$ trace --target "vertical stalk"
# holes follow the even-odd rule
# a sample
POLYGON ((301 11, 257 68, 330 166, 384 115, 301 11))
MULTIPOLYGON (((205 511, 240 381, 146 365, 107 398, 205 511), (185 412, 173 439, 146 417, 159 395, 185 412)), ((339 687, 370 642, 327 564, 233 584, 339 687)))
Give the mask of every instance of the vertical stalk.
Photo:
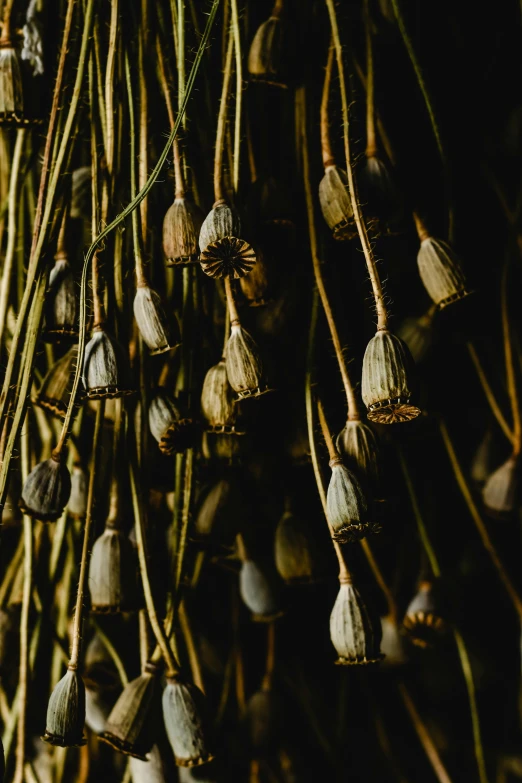
POLYGON ((374 69, 373 46, 369 0, 364 0, 364 17, 366 48, 366 157, 375 157, 377 150, 375 124, 375 103, 374 80, 374 69))
MULTIPOLYGON (((129 109, 130 156, 130 165, 131 197, 134 198, 137 192, 136 181, 136 167, 135 162, 136 156, 135 125, 134 102, 128 50, 125 50, 125 72, 129 109)), ((136 278, 136 283, 138 287, 146 286, 147 284, 141 247, 141 240, 139 226, 139 214, 137 210, 132 211, 132 228, 136 278)))
POLYGON ((228 41, 220 105, 217 122, 215 154, 214 159, 214 197, 216 202, 224 199, 225 195, 223 184, 223 157, 225 141, 227 110, 232 72, 232 58, 234 46, 234 40, 231 34, 228 41))
POLYGON ((234 144, 233 186, 236 196, 239 188, 240 170, 241 125, 242 113, 242 99, 243 81, 242 62, 241 39, 237 0, 231 0, 232 31, 233 35, 234 43, 236 69, 236 96, 235 119, 234 144))
POLYGON ((323 165, 325 169, 335 163, 331 144, 329 122, 329 100, 334 57, 334 46, 330 44, 328 52, 328 56, 323 86, 320 113, 320 126, 321 144, 323 165))
POLYGON ((0 345, 2 340, 5 326, 8 303, 12 280, 12 275, 18 229, 17 223, 18 199, 19 195, 20 175, 26 132, 26 128, 18 128, 16 138, 11 165, 8 199, 7 244, 3 265, 2 277, 0 287, 0 345))
POLYGON ((513 457, 518 457, 520 453, 522 444, 522 433, 520 407, 517 387, 511 330, 509 319, 508 304, 508 294, 507 289, 509 268, 510 264, 509 259, 505 262, 502 275, 501 288, 501 302, 502 324, 503 340, 506 371, 506 380, 511 409, 513 424, 513 457))
MULTIPOLYGON (((148 174, 148 95, 148 90, 146 82, 147 62, 145 54, 149 49, 149 35, 148 4, 147 0, 141 0, 142 13, 138 41, 139 99, 139 165, 138 174, 139 188, 141 189, 147 180, 148 174)), ((141 235, 142 239, 146 244, 148 219, 148 199, 144 198, 140 205, 141 227, 141 235)), ((138 191, 135 187, 132 196, 138 191)), ((183 101, 180 97, 180 107, 183 101)), ((182 120, 186 119, 185 113, 182 120)))

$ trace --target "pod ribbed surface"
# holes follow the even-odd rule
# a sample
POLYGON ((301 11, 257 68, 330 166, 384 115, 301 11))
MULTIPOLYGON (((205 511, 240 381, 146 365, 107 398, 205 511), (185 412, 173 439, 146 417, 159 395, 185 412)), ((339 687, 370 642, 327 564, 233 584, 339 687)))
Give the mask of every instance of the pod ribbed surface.
POLYGON ((352 584, 340 584, 340 589, 330 616, 330 637, 333 645, 339 657, 338 663, 347 664, 362 664, 375 662, 381 659, 380 644, 382 631, 379 618, 371 614, 359 593, 352 584))

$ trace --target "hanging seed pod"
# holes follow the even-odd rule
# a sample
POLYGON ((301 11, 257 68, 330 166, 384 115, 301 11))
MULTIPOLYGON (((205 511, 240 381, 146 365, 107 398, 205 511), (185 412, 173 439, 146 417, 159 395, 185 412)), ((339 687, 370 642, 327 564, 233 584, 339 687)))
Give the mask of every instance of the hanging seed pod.
POLYGON ((103 613, 107 614, 132 611, 137 608, 136 563, 134 549, 128 538, 122 531, 108 525, 102 535, 95 541, 90 559, 88 583, 91 600, 91 611, 95 613, 103 613))
POLYGON ((84 745, 86 741, 83 735, 85 719, 85 685, 75 669, 69 668, 64 676, 56 685, 49 700, 47 712, 46 731, 42 739, 50 744, 62 747, 71 747, 84 745))
POLYGON ((162 391, 158 391, 152 400, 149 407, 149 426, 152 434, 157 441, 160 449, 165 454, 170 455, 176 453, 182 453, 193 445, 196 431, 194 420, 183 415, 177 402, 169 395, 162 391))
POLYGON ((348 188, 348 181, 346 173, 335 165, 326 166, 324 175, 319 185, 319 200, 322 213, 328 227, 332 230, 334 238, 338 240, 352 239, 357 233, 348 188))
POLYGON ((372 613, 367 607, 361 596, 349 580, 340 583, 340 588, 330 618, 330 637, 339 657, 336 663, 340 665, 365 665, 379 662, 383 657, 380 650, 381 634, 381 627, 380 618, 372 613))
POLYGON ((206 540, 211 536, 216 536, 221 540, 227 540, 231 535, 236 534, 239 521, 242 503, 240 485, 232 476, 218 480, 210 489, 199 509, 194 526, 193 534, 197 539, 206 540))
POLYGON ((382 633, 381 646, 381 650, 384 656, 382 667, 387 668, 397 667, 408 663, 408 657, 403 635, 399 629, 396 620, 389 615, 381 618, 381 629, 382 633))
POLYGON ((163 249, 167 262, 167 266, 189 265, 197 263, 199 259, 198 244, 198 237, 203 221, 203 214, 201 210, 191 199, 182 196, 176 198, 166 213, 163 224, 163 249))
POLYGON ((212 760, 213 756, 209 750, 208 745, 207 727, 203 719, 204 707, 204 697, 200 690, 192 684, 184 682, 176 678, 169 678, 163 692, 162 701, 164 725, 177 765, 190 767, 199 766, 212 760))
POLYGON ((76 519, 84 519, 87 507, 88 483, 89 477, 87 472, 78 464, 74 464, 72 469, 71 478, 71 491, 67 506, 67 511, 70 516, 76 519))
POLYGON ((362 477, 369 487, 375 489, 379 482, 379 446, 373 430, 366 424, 358 420, 352 420, 348 419, 343 429, 337 437, 336 446, 347 467, 354 470, 362 477))
POLYGON ((404 628, 407 632, 414 645, 424 648, 431 647, 446 630, 446 621, 440 616, 439 601, 432 581, 422 581, 419 586, 418 591, 408 606, 403 623, 404 628))
POLYGON ((429 295, 439 310, 471 293, 466 288, 466 280, 461 267, 460 261, 450 246, 441 240, 428 236, 421 241, 417 258, 420 277, 429 295))
POLYGON ((89 399, 117 398, 135 393, 130 387, 128 379, 128 362, 124 350, 114 338, 108 335, 103 327, 99 326, 94 329, 92 337, 86 345, 82 380, 89 399))
POLYGON ((8 38, 0 39, 0 124, 17 122, 22 120, 24 110, 22 77, 19 53, 15 48, 12 41, 8 38))
POLYGON ((414 362, 419 363, 427 353, 433 342, 434 338, 434 330, 433 325, 436 308, 432 306, 425 314, 418 318, 406 318, 400 325, 397 333, 399 338, 407 345, 414 362))
POLYGON ((275 3, 270 16, 257 30, 249 50, 247 66, 251 79, 278 87, 287 88, 287 84, 285 76, 286 69, 285 54, 285 22, 282 16, 283 10, 281 1, 275 3))
POLYGON ((132 783, 168 783, 168 771, 163 759, 158 745, 154 745, 151 750, 147 755, 147 760, 143 761, 134 757, 130 757, 130 766, 132 783))
POLYGON ((199 239, 199 246, 202 253, 211 245, 227 237, 236 238, 241 236, 241 225, 239 217, 234 209, 233 209, 222 199, 216 201, 211 210, 203 222, 200 230, 199 239))
POLYGON ((512 456, 491 474, 487 479, 482 491, 483 500, 487 510, 495 514, 510 514, 515 509, 518 499, 519 477, 519 468, 518 459, 512 456))
POLYGON ((78 334, 78 305, 76 291, 76 284, 73 273, 66 253, 59 253, 55 259, 55 264, 50 274, 49 281, 49 289, 46 295, 46 303, 44 337, 47 342, 59 342, 63 339, 75 339, 78 334))
POLYGON ((269 284, 269 267, 266 260, 265 254, 257 248, 255 254, 256 258, 256 262, 249 274, 240 278, 240 285, 242 293, 248 305, 252 307, 257 307, 266 305, 269 300, 268 296, 269 284))
POLYGON ((280 519, 276 529, 274 546, 275 562, 279 574, 286 583, 291 585, 308 584, 315 582, 318 577, 317 560, 315 554, 315 545, 305 524, 292 513, 287 511, 280 519))
POLYGON ((63 453, 54 452, 51 458, 37 464, 28 476, 23 487, 20 503, 20 507, 23 513, 45 522, 54 521, 60 517, 68 501, 71 490, 71 480, 69 471, 66 465, 63 453))
POLYGON ((370 219, 375 219, 380 222, 394 221, 398 219, 400 212, 400 198, 390 170, 386 163, 376 155, 366 155, 365 164, 361 172, 360 180, 361 194, 361 201, 366 204, 366 212, 370 219))
POLYGON ((364 355, 362 374, 362 398, 368 409, 368 419, 383 424, 389 424, 408 421, 420 415, 420 409, 410 404, 412 394, 410 378, 411 368, 413 363, 407 347, 400 339, 387 330, 379 330, 369 342, 364 355))
POLYGON ((41 407, 49 411, 54 415, 62 419, 65 417, 72 390, 74 371, 76 366, 78 353, 78 347, 76 343, 55 364, 51 366, 43 380, 42 384, 36 395, 34 402, 41 407))
POLYGON ((226 277, 237 278, 242 278, 250 272, 256 263, 256 256, 252 247, 245 241, 233 236, 227 236, 207 245, 201 253, 200 260, 202 269, 209 277, 217 279, 226 277))
POLYGON ((241 598, 246 606, 252 613, 252 619, 256 621, 269 622, 281 615, 280 605, 273 584, 259 564, 250 559, 242 560, 239 578, 239 586, 241 598))
POLYGON ((100 735, 100 739, 122 753, 147 761, 146 755, 152 748, 157 727, 157 722, 159 702, 158 677, 158 668, 149 662, 144 673, 127 684, 115 704, 107 720, 104 732, 100 735))
POLYGON ((237 406, 233 390, 228 379, 225 360, 223 357, 220 362, 208 370, 204 380, 201 396, 201 406, 202 412, 208 424, 208 431, 220 433, 230 433, 241 434, 236 429, 237 406))
POLYGON ((334 539, 342 543, 358 541, 370 534, 378 532, 379 528, 378 523, 369 521, 367 502, 358 480, 355 475, 344 464, 340 458, 330 460, 332 471, 327 493, 327 506, 328 520, 332 529, 332 535, 334 539))
POLYGON ((245 721, 251 748, 255 756, 268 754, 276 748, 280 741, 281 719, 280 721, 281 704, 272 690, 267 687, 262 687, 249 698, 246 706, 245 721))
POLYGON ((233 324, 231 328, 231 334, 227 343, 225 359, 227 375, 230 385, 237 393, 239 398, 256 397, 268 391, 263 375, 263 365, 259 354, 257 345, 251 335, 238 324, 233 324))
POLYGON ((174 316, 172 324, 168 324, 166 316, 162 307, 160 296, 147 285, 138 285, 135 296, 133 306, 134 315, 140 334, 150 351, 151 355, 161 354, 179 345, 181 341, 178 323, 174 316), (175 324, 175 329, 171 327, 175 324))

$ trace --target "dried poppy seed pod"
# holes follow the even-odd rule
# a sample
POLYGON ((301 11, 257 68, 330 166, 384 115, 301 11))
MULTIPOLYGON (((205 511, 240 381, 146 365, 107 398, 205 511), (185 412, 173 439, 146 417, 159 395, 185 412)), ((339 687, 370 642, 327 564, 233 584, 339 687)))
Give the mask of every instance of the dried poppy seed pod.
POLYGON ((117 398, 134 393, 128 381, 128 362, 124 350, 118 342, 106 332, 102 326, 96 326, 92 336, 86 346, 82 380, 89 399, 117 398))
POLYGON ((432 305, 428 311, 423 315, 417 318, 406 318, 400 325, 397 332, 399 338, 405 342, 415 363, 419 363, 427 353, 433 342, 434 338, 434 331, 433 324, 436 308, 432 305))
POLYGON ((370 534, 378 531, 379 527, 377 523, 368 521, 368 508, 365 496, 357 478, 344 464, 340 458, 330 460, 332 471, 327 493, 327 508, 328 520, 332 530, 332 537, 342 543, 358 541, 370 534))
POLYGON ((126 685, 115 704, 107 720, 104 732, 100 735, 100 739, 115 749, 127 755, 146 760, 146 754, 152 749, 158 716, 159 698, 158 667, 149 663, 145 672, 126 685))
POLYGON ((94 544, 89 565, 88 585, 91 599, 91 611, 95 613, 104 613, 109 614, 136 610, 137 600, 137 588, 135 555, 133 547, 127 536, 120 530, 108 525, 94 544))
POLYGON ((367 482, 368 486, 375 488, 379 481, 379 446, 375 434, 369 426, 358 419, 354 420, 348 419, 345 426, 336 439, 336 445, 339 452, 348 467, 354 469, 367 482))
POLYGON ((226 236, 207 245, 201 253, 200 260, 201 268, 208 276, 216 279, 225 277, 242 278, 250 272, 256 263, 256 256, 254 250, 245 240, 232 236, 226 236))
POLYGON ((23 513, 45 522, 54 521, 60 517, 68 501, 71 490, 71 480, 69 471, 65 463, 63 452, 54 452, 50 459, 38 463, 28 476, 23 487, 20 503, 20 507, 23 513))
POLYGON ((461 267, 460 261, 450 246, 441 240, 426 236, 421 242, 417 258, 420 277, 429 295, 438 308, 442 309, 453 302, 464 297, 470 293, 466 286, 466 280, 461 267))
POLYGON ((487 479, 482 491, 482 495, 484 503, 487 509, 494 514, 509 514, 515 509, 518 498, 519 478, 519 465, 517 457, 512 456, 492 473, 487 479))
POLYGON ((257 621, 270 622, 281 614, 280 605, 273 584, 259 564, 249 559, 242 560, 239 578, 239 586, 241 598, 247 607, 252 613, 253 619, 257 621))
POLYGON ((83 735, 85 720, 85 687, 83 681, 75 669, 69 668, 64 676, 56 685, 49 700, 47 712, 46 731, 42 739, 50 744, 62 747, 70 747, 84 745, 86 741, 83 735))
POLYGON ((381 650, 384 656, 383 668, 389 668, 401 666, 408 662, 408 657, 404 637, 401 633, 398 627, 397 622, 392 616, 388 615, 381 618, 381 627, 382 633, 381 646, 381 650))
POLYGON ((263 366, 257 345, 249 333, 236 323, 231 325, 231 334, 227 343, 225 358, 227 375, 230 385, 237 393, 240 398, 258 396, 268 391, 263 375, 263 366))
POLYGON ((162 452, 168 455, 175 453, 181 453, 193 445, 195 433, 195 424, 193 420, 183 415, 178 405, 170 395, 159 390, 152 400, 149 407, 149 426, 152 434, 157 441, 162 452))
POLYGON ((219 363, 210 368, 207 372, 203 384, 201 398, 201 408, 208 425, 207 429, 212 432, 223 433, 236 433, 236 426, 237 407, 234 393, 228 379, 225 360, 223 357, 219 363))
POLYGON ((251 307, 258 307, 266 305, 269 300, 268 292, 269 288, 269 267, 264 253, 256 247, 256 262, 249 274, 240 278, 240 285, 242 294, 247 303, 251 307))
POLYGON ((163 226, 163 249, 168 266, 187 265, 197 263, 199 259, 198 238, 203 220, 203 214, 200 208, 191 200, 183 196, 177 196, 165 215, 163 226))
POLYGON ((241 492, 239 482, 230 477, 219 480, 213 485, 203 501, 197 514, 194 525, 194 537, 204 540, 217 533, 220 539, 227 539, 231 534, 236 533, 240 515, 241 505, 241 492))
POLYGON ((88 483, 89 475, 80 465, 76 464, 72 467, 71 478, 71 491, 67 506, 67 511, 70 516, 77 519, 84 519, 87 507, 88 483))
POLYGON ((269 18, 257 30, 250 47, 247 64, 248 69, 251 79, 286 89, 287 85, 285 78, 284 43, 285 22, 282 16, 282 2, 276 2, 269 18))
POLYGON ((4 38, 0 40, 0 124, 21 120, 24 108, 23 101, 23 92, 20 57, 12 42, 9 38, 4 38))
POLYGON ((208 246, 219 241, 227 237, 239 237, 241 234, 241 225, 239 217, 234 209, 232 209, 223 199, 216 201, 212 209, 204 220, 200 230, 199 239, 199 246, 202 254, 208 246))
POLYGON ((251 748, 256 755, 268 753, 275 748, 280 741, 281 719, 281 705, 274 692, 269 687, 263 686, 260 690, 256 691, 248 700, 245 713, 245 721, 251 748))
POLYGON ((362 373, 362 398, 368 409, 368 418, 378 423, 387 424, 408 421, 420 415, 420 409, 412 405, 410 401, 412 395, 410 377, 411 367, 413 363, 407 347, 401 340, 386 329, 378 330, 368 344, 364 355, 362 373))
POLYGON ((339 592, 330 617, 330 637, 339 657, 336 663, 340 665, 359 665, 376 663, 383 659, 380 649, 381 635, 381 627, 380 618, 372 613, 367 607, 360 594, 352 584, 351 580, 341 581, 339 592))
POLYGON ((335 239, 343 240, 352 238, 356 233, 353 212, 349 195, 347 175, 344 171, 335 165, 325 167, 325 173, 319 185, 319 200, 322 213, 327 224, 332 231, 335 239))
POLYGON ((278 573, 286 583, 292 585, 313 583, 317 578, 317 562, 314 552, 314 543, 305 524, 291 512, 287 511, 282 516, 278 523, 275 534, 274 547, 275 562, 278 573))
POLYGON ((162 696, 163 715, 165 728, 177 765, 190 767, 199 766, 212 760, 213 756, 208 747, 207 728, 204 723, 203 715, 204 709, 204 696, 196 686, 182 681, 177 678, 169 678, 162 696))
POLYGON ((49 281, 49 289, 46 296, 46 303, 44 337, 47 342, 58 342, 62 339, 74 339, 78 333, 78 305, 76 291, 76 284, 73 273, 66 254, 60 252, 55 259, 55 264, 50 274, 49 281))
POLYGON ((62 419, 65 417, 72 390, 74 375, 74 371, 76 366, 78 353, 78 347, 76 343, 55 364, 51 366, 43 380, 34 400, 37 405, 49 411, 54 415, 62 419))
POLYGON ((420 583, 418 591, 407 608, 403 622, 404 627, 413 644, 422 648, 431 647, 445 631, 447 627, 444 619, 440 616, 439 601, 432 582, 426 580, 420 583))
POLYGON ((167 319, 162 306, 160 296, 147 285, 139 284, 137 288, 133 305, 134 316, 142 338, 150 350, 151 355, 161 354, 180 344, 180 336, 178 323, 174 316, 172 325, 167 323, 167 319), (171 327, 175 324, 175 328, 171 327))

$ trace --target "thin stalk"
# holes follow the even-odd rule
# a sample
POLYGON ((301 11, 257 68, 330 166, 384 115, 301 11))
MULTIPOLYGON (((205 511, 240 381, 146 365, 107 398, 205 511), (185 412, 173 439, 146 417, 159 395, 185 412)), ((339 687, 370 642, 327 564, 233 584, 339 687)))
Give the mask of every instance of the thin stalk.
MULTIPOLYGON (((98 230, 100 220, 99 195, 99 174, 98 145, 96 121, 96 111, 94 86, 93 59, 91 55, 89 66, 89 90, 91 119, 91 170, 92 174, 91 195, 91 231, 93 240, 98 230)), ((93 328, 101 327, 106 321, 106 316, 103 297, 103 280, 101 274, 100 259, 97 253, 93 258, 92 270, 93 328)), ((65 439, 68 430, 64 428, 62 433, 65 439)))
POLYGON ((366 48, 366 153, 366 157, 374 157, 377 152, 375 121, 375 102, 374 79, 374 67, 373 48, 371 20, 369 5, 369 0, 364 0, 364 17, 366 48))
MULTIPOLYGON (((136 156, 134 101, 128 49, 125 52, 125 72, 129 110, 130 157, 130 167, 131 195, 134 199, 137 190, 136 183, 136 168, 135 164, 136 156)), ((139 213, 135 209, 132 214, 132 227, 136 280, 137 287, 142 287, 147 285, 141 246, 141 241, 139 225, 139 213)))
POLYGON ((271 690, 273 682, 276 656, 275 653, 276 647, 275 638, 275 624, 272 622, 268 624, 267 633, 267 648, 265 666, 265 671, 262 686, 263 690, 271 690))
POLYGON ((329 121, 329 100, 334 58, 334 47, 330 43, 322 93, 320 112, 320 126, 321 144, 323 165, 325 169, 329 166, 334 165, 335 161, 331 144, 329 121))
POLYGON ((19 539, 16 549, 6 569, 4 576, 0 585, 0 608, 4 608, 7 598, 16 575, 18 571, 24 555, 24 535, 22 534, 19 539))
MULTIPOLYGON (((148 174, 148 147, 149 143, 148 132, 148 89, 146 81, 147 71, 147 60, 144 54, 149 51, 149 36, 148 5, 147 0, 142 0, 141 5, 142 11, 140 29, 138 39, 139 104, 139 165, 138 172, 140 189, 145 184, 148 174)), ((143 199, 140 205, 141 225, 141 235, 143 242, 146 242, 148 219, 148 199, 143 199)), ((135 187, 132 194, 133 198, 136 191, 135 187)), ((131 143, 135 143, 132 136, 131 143)), ((187 119, 185 114, 183 120, 187 119)), ((182 101, 180 98, 180 106, 182 101)))
MULTIPOLYGON (((485 764, 477 702, 473 675, 465 643, 457 627, 454 626, 453 631, 459 655, 461 666, 466 684, 470 710, 474 743, 474 749, 480 782, 489 783, 485 764)), ((441 575, 441 570, 439 562, 424 522, 414 487, 404 455, 399 449, 399 456, 404 477, 416 521, 419 534, 425 552, 429 560, 433 575, 439 579, 441 575)))
MULTIPOLYGON (((179 111, 183 101, 185 86, 185 0, 177 0, 177 42, 176 46, 177 62, 178 86, 178 109, 179 111)), ((183 128, 186 129, 186 113, 183 119, 183 128)))
POLYGON ((510 322, 509 321, 507 285, 508 281, 509 263, 508 259, 504 266, 501 284, 501 306, 502 320, 503 342, 506 370, 506 376, 507 388, 511 406, 511 410, 513 422, 513 457, 518 457, 520 453, 522 445, 522 430, 519 397, 517 387, 515 365, 510 322))
POLYGON ((442 761, 435 745, 426 727, 408 690, 403 682, 399 682, 397 685, 398 690, 418 737, 428 758, 439 783, 452 783, 451 779, 442 761))
POLYGON ((425 81, 421 66, 416 54, 413 44, 406 27, 400 4, 400 0, 391 0, 394 12, 403 42, 415 73, 416 78, 424 100, 438 151, 443 168, 446 185, 448 204, 448 233, 450 244, 453 240, 454 224, 454 213, 451 194, 451 179, 449 163, 443 143, 431 96, 425 81))
POLYGON ((239 188, 240 170, 241 134, 242 106, 243 76, 242 65, 241 35, 240 31, 238 7, 237 0, 231 0, 231 20, 235 54, 236 90, 235 122, 234 139, 233 189, 236 196, 239 188))
MULTIPOLYGON (((19 711, 15 770, 12 783, 23 783, 26 751, 26 722, 28 702, 29 658, 29 615, 31 600, 33 573, 33 545, 32 522, 30 517, 24 514, 23 519, 24 553, 24 574, 22 607, 20 621, 20 654, 18 687, 19 691, 19 711)), ((22 480, 25 481, 29 472, 29 442, 28 423, 27 416, 21 436, 22 480)))
POLYGON ((11 165, 8 199, 7 243, 3 265, 2 277, 0 287, 0 345, 4 334, 9 297, 12 281, 12 275, 18 230, 17 221, 17 216, 19 204, 18 200, 20 189, 20 176, 26 132, 26 128, 18 128, 16 138, 11 165))
MULTIPOLYGON (((156 52, 159 78, 165 100, 167 112, 171 129, 175 126, 175 114, 168 83, 165 60, 163 54, 163 49, 159 35, 156 36, 156 52)), ((183 198, 185 194, 185 188, 179 143, 176 137, 172 144, 173 154, 175 193, 175 198, 183 198)))
POLYGON ((303 175, 308 221, 308 228, 309 240, 314 272, 315 281, 326 317, 346 395, 348 412, 347 420, 360 420, 360 414, 357 399, 347 368, 339 335, 322 273, 322 263, 319 257, 318 252, 314 205, 310 175, 309 155, 306 125, 306 109, 303 105, 301 129, 303 175))
POLYGON ((223 157, 225 142, 227 111, 227 106, 229 97, 232 72, 232 59, 234 47, 234 38, 230 34, 228 44, 225 65, 221 97, 217 123, 215 155, 214 158, 214 197, 216 202, 224 199, 225 195, 223 183, 223 157))
POLYGON ((335 8, 335 0, 325 0, 329 14, 338 70, 342 107, 345 155, 349 190, 354 216, 370 279, 377 313, 377 330, 386 330, 388 326, 388 316, 380 279, 377 268, 372 246, 369 239, 366 226, 358 198, 357 187, 354 172, 350 143, 349 109, 343 63, 342 50, 335 8))
POLYGON ((179 607, 179 619, 181 630, 183 635, 191 669, 192 678, 196 686, 205 694, 205 689, 202 671, 192 629, 190 619, 186 610, 185 603, 183 600, 179 607))
POLYGON ((115 138, 114 127, 114 119, 115 115, 114 106, 114 97, 116 93, 114 89, 114 80, 117 45, 119 22, 119 0, 111 0, 111 13, 105 79, 105 99, 107 138, 105 153, 109 178, 112 179, 114 160, 115 138))
POLYGON ((339 460, 340 456, 335 444, 329 427, 326 418, 323 405, 321 400, 317 398, 317 407, 319 420, 322 432, 328 451, 330 460, 339 460))
POLYGON ((174 656, 169 644, 167 636, 157 614, 151 587, 148 569, 146 542, 141 500, 138 493, 137 476, 137 456, 135 452, 135 446, 133 442, 130 446, 130 457, 129 466, 132 503, 135 521, 136 537, 141 578, 144 593, 145 603, 150 623, 159 648, 165 661, 167 678, 173 678, 179 671, 179 665, 174 656))
POLYGON ((490 537, 485 523, 478 509, 460 464, 450 435, 445 422, 441 419, 439 424, 442 438, 458 485, 483 544, 511 601, 516 612, 522 621, 522 597, 514 585, 490 537))
POLYGON ((89 555, 90 539, 95 498, 96 472, 98 467, 99 451, 105 408, 105 402, 102 398, 98 403, 93 440, 93 447, 87 501, 86 515, 83 536, 83 542, 76 602, 73 625, 71 654, 68 666, 69 670, 76 670, 79 664, 82 623, 89 555))
POLYGON ((370 544, 367 539, 362 539, 360 543, 366 558, 376 581, 383 594, 386 601, 390 618, 396 626, 398 623, 398 609, 396 600, 391 589, 387 583, 376 559, 370 544))
POLYGON ((194 452, 191 447, 186 453, 182 511, 181 512, 181 523, 177 549, 175 556, 174 594, 178 600, 183 570, 184 557, 186 548, 188 527, 190 519, 190 510, 192 494, 193 468, 193 462, 194 452))
POLYGON ((479 380, 491 410, 507 439, 514 445, 514 434, 508 424, 504 416, 496 399, 474 345, 470 340, 467 344, 468 350, 479 380))
MULTIPOLYGON (((100 47, 100 28, 99 21, 96 20, 94 31, 94 50, 96 70, 96 89, 99 108, 100 124, 104 150, 106 151, 108 146, 107 129, 107 115, 103 81, 100 47)), ((107 160, 107 152, 106 157, 107 160)))
POLYGON ((111 640, 103 630, 97 620, 94 620, 91 616, 91 621, 93 624, 97 634, 108 652, 116 668, 122 685, 124 688, 128 683, 128 679, 124 665, 118 652, 111 640))
POLYGON ((229 314, 230 322, 230 326, 236 325, 240 325, 240 320, 238 311, 232 287, 232 283, 230 277, 227 276, 225 279, 225 290, 229 314))

